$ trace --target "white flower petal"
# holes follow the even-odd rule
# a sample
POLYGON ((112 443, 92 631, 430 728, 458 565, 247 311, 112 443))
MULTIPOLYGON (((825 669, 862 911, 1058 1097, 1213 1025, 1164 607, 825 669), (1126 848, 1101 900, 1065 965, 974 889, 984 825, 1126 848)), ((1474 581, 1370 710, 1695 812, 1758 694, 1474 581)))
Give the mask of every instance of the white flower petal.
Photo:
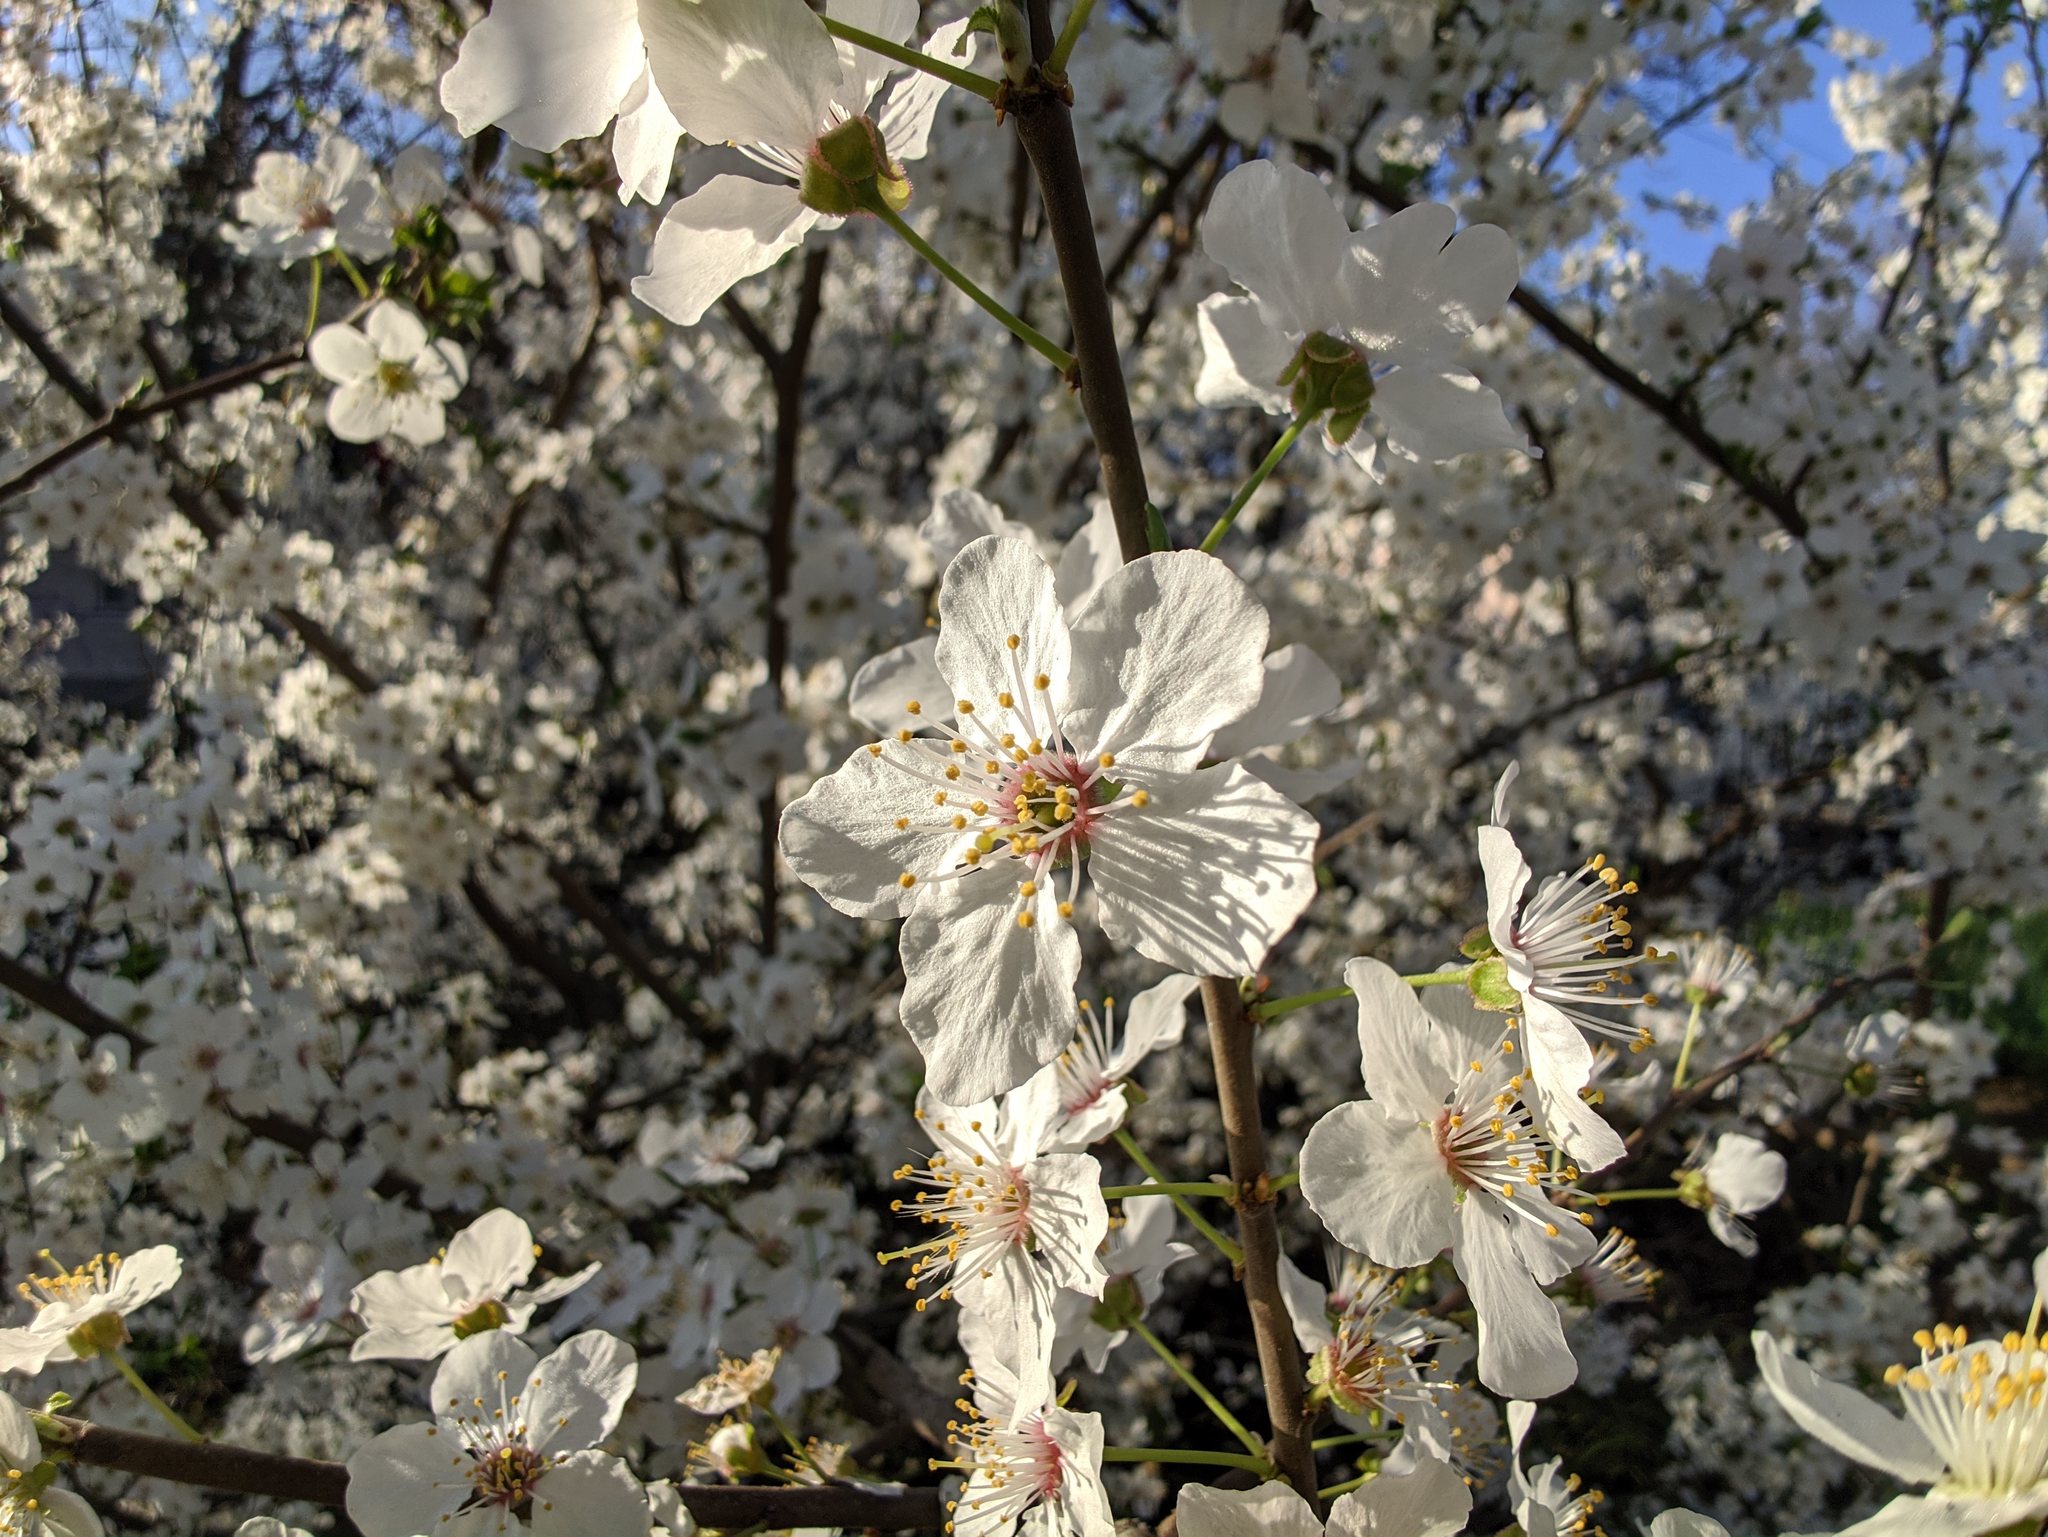
POLYGON ((1007 518, 1000 508, 972 488, 954 487, 936 493, 928 516, 918 525, 918 536, 930 547, 934 560, 942 567, 949 565, 968 544, 981 537, 993 535, 1020 539, 1036 548, 1030 528, 1007 518))
POLYGON ((380 360, 411 364, 428 345, 427 329, 419 316, 406 306, 388 300, 375 305, 364 323, 364 329, 380 360))
POLYGON ((1421 462, 1445 462, 1473 452, 1504 448, 1528 454, 1532 449, 1524 433, 1509 422, 1499 396, 1464 368, 1425 362, 1400 367, 1376 380, 1371 408, 1384 428, 1388 449, 1399 457, 1421 462))
POLYGON ((1360 1488, 1338 1499, 1331 1508, 1327 1528, 1332 1537, 1450 1537, 1464 1530, 1472 1505, 1471 1490, 1447 1462, 1424 1457, 1408 1473, 1383 1472, 1360 1488))
POLYGON ((1511 238, 1493 225, 1474 226, 1452 237, 1457 215, 1442 204, 1420 202, 1351 237, 1342 279, 1350 301, 1341 334, 1377 359, 1402 364, 1447 352, 1500 312, 1519 278, 1518 259, 1511 238))
POLYGON ((1234 758, 1261 749, 1287 745, 1302 735, 1318 720, 1336 710, 1342 704, 1342 686, 1328 664, 1308 646, 1293 644, 1271 652, 1264 660, 1261 692, 1257 704, 1237 721, 1217 732, 1209 748, 1210 756, 1220 759, 1234 758))
POLYGON ((390 429, 393 419, 389 398, 375 384, 364 382, 341 385, 328 400, 326 413, 329 429, 343 442, 364 443, 376 441, 390 429))
POLYGON ((1305 1200, 1337 1242, 1386 1266, 1401 1267, 1426 1263, 1447 1248, 1456 1238, 1454 1186, 1435 1147, 1432 1130, 1407 1118, 1396 1118, 1385 1106, 1373 1101, 1354 1101, 1337 1107, 1315 1123, 1300 1154, 1301 1187, 1305 1200))
POLYGON ((760 143, 802 153, 828 122, 830 105, 842 79, 839 53, 818 16, 798 0, 645 0, 639 10, 651 70, 672 114, 692 136, 703 142, 760 143))
POLYGON ((494 123, 519 144, 545 153, 567 141, 601 134, 643 66, 638 0, 582 0, 571 6, 557 0, 498 0, 464 38, 456 62, 441 79, 441 100, 465 138, 494 123))
POLYGON ((465 1286, 472 1295, 499 1296, 524 1282, 531 1272, 536 1258, 532 1233, 526 1222, 511 1212, 498 1207, 481 1215, 450 1242, 440 1265, 445 1284, 465 1286))
POLYGON ((654 86, 651 70, 643 66, 642 71, 619 105, 618 118, 613 134, 612 149, 620 183, 619 192, 621 203, 628 203, 636 196, 651 204, 659 201, 667 188, 682 130, 658 89, 654 86))
POLYGON ((908 872, 918 879, 952 863, 963 836, 931 814, 931 794, 899 764, 918 765, 917 749, 891 740, 856 749, 841 766, 783 810, 778 841, 788 868, 837 911, 855 917, 896 917, 906 915, 926 894, 923 886, 902 887, 899 878, 908 872), (911 826, 899 829, 897 821, 907 817, 911 826))
POLYGON ((1050 741, 1051 711, 1062 711, 1068 688, 1071 646, 1067 622, 1055 595, 1053 572, 1030 544, 1018 539, 986 535, 967 544, 946 569, 938 601, 940 624, 936 664, 956 696, 946 707, 964 698, 993 720, 999 710, 998 695, 1011 693, 1019 710, 1028 709, 1041 734, 1050 741), (1012 635, 1020 641, 1014 651, 1006 643, 1012 635), (1048 683, 1041 691, 1035 684, 1041 675, 1048 683))
POLYGON ((388 429, 393 435, 422 448, 439 441, 447 434, 445 409, 441 402, 419 393, 392 397, 387 409, 388 429))
POLYGON ((1288 1311, 1298 1345, 1305 1354, 1312 1354, 1332 1343, 1335 1337, 1329 1321, 1327 1291, 1283 1254, 1278 1258, 1278 1279, 1284 1305, 1288 1311))
POLYGON ((1754 1331, 1750 1339, 1764 1383, 1785 1413, 1799 1428, 1842 1455, 1910 1483, 1931 1483, 1943 1476, 1943 1460, 1916 1426, 1890 1413, 1853 1389, 1824 1379, 1763 1330, 1754 1331))
POLYGON ((1180 974, 1171 976, 1138 994, 1130 1003, 1123 1017, 1123 1041, 1109 1069, 1118 1077, 1127 1076, 1152 1053, 1178 1044, 1184 1034, 1187 1016, 1186 1003, 1200 985, 1198 976, 1180 974))
POLYGON ((1119 760, 1118 780, 1126 768, 1185 773, 1201 761, 1215 732, 1252 710, 1264 685, 1263 659, 1269 626, 1268 614, 1242 581, 1221 562, 1196 550, 1149 554, 1114 571, 1074 619, 1075 655, 1067 728, 1069 736, 1119 760))
POLYGON ((857 671, 849 687, 847 707, 856 720, 881 736, 893 736, 903 730, 915 731, 952 712, 951 692, 936 662, 937 636, 927 635, 874 656, 857 671), (920 715, 912 715, 903 707, 913 701, 921 706, 920 715))
POLYGON ((1768 1206, 1783 1193, 1787 1176, 1787 1160, 1755 1138, 1732 1132, 1721 1135, 1702 1172, 1718 1204, 1724 1204, 1733 1212, 1746 1215, 1768 1206))
MULTIPOLYGON (((834 20, 860 29, 900 45, 912 38, 921 14, 917 0, 826 0, 826 14, 834 20)), ((834 39, 842 76, 833 100, 846 116, 862 115, 895 66, 886 58, 842 39, 834 39)), ((893 155, 894 145, 887 145, 893 155)))
POLYGON ((594 1451, 582 1451, 549 1468, 541 1480, 541 1497, 535 1499, 528 1523, 535 1537, 646 1537, 653 1522, 644 1487, 619 1458, 594 1451))
POLYGON ((1186 1537, 1322 1537, 1323 1525, 1305 1499, 1284 1482, 1272 1481, 1248 1490, 1224 1490, 1190 1483, 1181 1488, 1176 1505, 1178 1529, 1186 1537))
MULTIPOLYGON (((793 185, 734 175, 719 176, 670 207, 656 235, 647 273, 632 280, 633 296, 678 325, 696 325, 707 308, 740 280, 769 268, 820 222, 819 215, 803 206, 793 185)), ((690 9, 687 5, 672 2, 666 9, 690 9)))
POLYGON ((1494 1393, 1525 1399, 1545 1398, 1566 1390, 1577 1377, 1576 1361, 1565 1339, 1557 1307, 1532 1277, 1509 1225, 1523 1221, 1503 1210, 1496 1198, 1470 1191, 1460 1209, 1458 1242, 1453 1250, 1453 1266, 1471 1294, 1478 1320, 1480 1381, 1494 1393))
MULTIPOLYGON (((1109 1278, 1098 1251, 1109 1234, 1109 1216, 1101 1190, 1101 1166, 1092 1155, 1056 1153, 1037 1158, 1030 1167, 1036 1255, 1059 1286, 1099 1300, 1109 1278)), ((1153 1205, 1166 1206, 1165 1202, 1152 1197, 1153 1205)))
POLYGON ((1111 939, 1165 965, 1193 974, 1234 976, 1255 973, 1272 945, 1294 924, 1314 894, 1315 820, 1236 763, 1206 769, 1153 791, 1148 806, 1114 807, 1097 818, 1087 870, 1097 894, 1101 926, 1111 939))
POLYGON ((1219 294, 1204 299, 1197 309, 1197 326, 1202 348, 1202 364, 1193 389, 1197 403, 1211 408, 1255 406, 1275 415, 1290 413, 1290 393, 1277 382, 1293 360, 1295 345, 1266 321, 1255 300, 1219 294))
POLYGON ((1684 1509, 1672 1509, 1664 1512, 1654 1518, 1649 1527, 1649 1537, 1729 1537, 1725 1527, 1711 1518, 1684 1509))
POLYGON ((629 1345, 603 1331, 589 1331, 572 1336, 529 1372, 522 1406, 529 1427, 528 1442, 535 1449, 558 1453, 592 1447, 613 1432, 637 1382, 637 1358, 629 1345))
POLYGON ((1106 498, 1097 497, 1087 522, 1062 548, 1055 570, 1055 589, 1058 600, 1071 620, 1123 564, 1120 540, 1112 508, 1106 498))
MULTIPOLYGON (((927 155, 930 133, 938 107, 952 84, 927 71, 918 71, 896 83, 876 122, 888 154, 898 162, 913 162, 927 155)), ((978 51, 979 37, 966 32, 972 18, 966 17, 936 29, 923 51, 926 56, 957 68, 972 69, 978 51), (964 33, 967 40, 965 49, 957 55, 954 50, 964 33)))
POLYGON ((1205 252, 1256 298, 1268 327, 1292 339, 1345 322, 1348 302, 1339 267, 1347 263, 1351 230, 1325 188, 1312 174, 1296 166, 1257 159, 1236 167, 1217 184, 1201 226, 1205 252))
POLYGON ((1080 945, 1071 923, 1059 917, 1050 881, 1027 904, 1037 920, 1032 928, 1021 928, 1014 914, 1016 885, 1001 871, 989 871, 937 886, 911 912, 899 939, 906 975, 900 1017, 926 1061, 928 1087, 951 1105, 971 1103, 1017 1087, 1057 1056, 1070 1039, 1074 989, 1081 967, 1080 945))
POLYGON ((314 333, 307 346, 307 359, 322 376, 341 385, 373 378, 377 372, 379 359, 375 348, 363 332, 348 324, 334 323, 322 327, 314 333))
POLYGON ((0 1392, 0 1477, 6 1469, 25 1470, 33 1468, 44 1458, 34 1423, 25 1409, 9 1395, 0 1392))
POLYGON ((410 1537, 443 1529, 443 1518, 454 1513, 474 1491, 466 1470, 468 1459, 455 1453, 459 1466, 451 1466, 451 1441, 431 1424, 421 1422, 388 1429, 357 1449, 347 1460, 349 1476, 345 1496, 347 1514, 365 1537, 410 1537))
POLYGON ((500 1372, 510 1381, 521 1382, 533 1374, 540 1358, 532 1349, 506 1329, 490 1329, 460 1340, 441 1362, 432 1383, 430 1401, 438 1412, 452 1403, 467 1405, 479 1398, 495 1405, 499 1398, 500 1372))
POLYGON ((1444 1107, 1449 1087, 1465 1074, 1474 1052, 1489 1049, 1498 1035, 1498 1021, 1490 1032, 1472 1032, 1462 1016, 1433 1014, 1392 968, 1374 958, 1358 957, 1347 962, 1342 977, 1357 999, 1357 1036, 1365 1085, 1372 1098, 1393 1113, 1417 1122, 1433 1122, 1444 1107))

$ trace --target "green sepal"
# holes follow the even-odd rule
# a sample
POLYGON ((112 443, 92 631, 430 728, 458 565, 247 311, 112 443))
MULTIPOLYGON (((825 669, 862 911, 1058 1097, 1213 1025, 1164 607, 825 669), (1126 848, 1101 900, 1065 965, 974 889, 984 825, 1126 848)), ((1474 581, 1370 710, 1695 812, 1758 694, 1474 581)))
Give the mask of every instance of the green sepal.
POLYGON ((1475 1005, 1484 1011, 1504 1013, 1517 1011, 1521 1006, 1521 997, 1511 983, 1506 960, 1496 955, 1476 963, 1466 977, 1468 990, 1475 1005))
POLYGON ((1171 539, 1159 509, 1148 501, 1145 507, 1145 525, 1148 548, 1153 552, 1170 552, 1173 548, 1171 539))
POLYGON ((1470 961, 1483 961, 1498 954, 1489 929, 1483 924, 1470 929, 1458 945, 1458 953, 1470 961))

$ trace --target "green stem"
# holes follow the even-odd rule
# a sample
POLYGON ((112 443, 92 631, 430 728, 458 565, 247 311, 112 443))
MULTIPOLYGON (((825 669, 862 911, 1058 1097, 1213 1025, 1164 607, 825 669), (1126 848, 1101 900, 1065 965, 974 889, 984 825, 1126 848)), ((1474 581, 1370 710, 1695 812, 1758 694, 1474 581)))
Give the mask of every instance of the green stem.
POLYGON ((316 256, 311 273, 308 315, 305 334, 309 338, 317 327, 322 286, 322 276, 325 263, 322 257, 316 256))
POLYGON ((1318 1490, 1318 1499, 1327 1500, 1358 1489, 1377 1476, 1377 1472, 1363 1474, 1350 1480, 1318 1490))
POLYGON ((1675 1068, 1671 1087, 1673 1095, 1683 1088, 1686 1078, 1687 1070, 1703 1009, 1704 995, 1695 999, 1692 1005, 1678 1061, 1675 1068))
POLYGON ((1173 1351, 1139 1320, 1128 1315, 1123 1318, 1123 1325, 1143 1340, 1253 1456, 1263 1461, 1264 1445, 1260 1438, 1241 1423, 1213 1393, 1179 1358, 1173 1351))
POLYGON ((1105 1199, 1127 1199, 1149 1196, 1185 1196, 1233 1199, 1236 1193, 1230 1185, 1214 1182, 1172 1182, 1109 1186, 1102 1187, 1101 1193, 1105 1199))
POLYGON ((1248 1012, 1259 1022, 1268 1022, 1303 1008, 1352 996, 1349 987, 1339 986, 1306 994, 1261 1001, 1251 1006, 1248 1012))
MULTIPOLYGON (((1183 1216, 1235 1267, 1243 1263, 1242 1251, 1237 1245, 1204 1219, 1184 1197, 1175 1195, 1169 1197, 1183 1216)), ((1118 1144, 1154 1183, 1169 1183, 1126 1129, 1119 1128, 1115 1135, 1118 1144)))
POLYGON ((1051 53, 1045 62, 1044 73, 1056 75, 1064 74, 1073 51, 1088 23, 1095 0, 1076 0, 1051 53))
POLYGON ((172 1428, 177 1434, 189 1442, 204 1443, 206 1438, 194 1429, 152 1389, 117 1350, 105 1350, 100 1354, 113 1365, 135 1390, 172 1428))
POLYGON ((1317 1439, 1312 1442, 1312 1450, 1325 1450, 1365 1442, 1368 1438, 1362 1434, 1356 1433, 1341 1434, 1317 1439))
POLYGON ((1240 1468, 1257 1473, 1263 1478, 1271 1478, 1274 1472, 1271 1462, 1264 1458, 1240 1454, 1168 1448, 1138 1447, 1105 1447, 1101 1455, 1104 1463, 1175 1463, 1240 1468))
POLYGON ((1681 1192, 1677 1187, 1665 1188, 1594 1192, 1575 1191, 1569 1192, 1573 1197, 1597 1205, 1605 1205, 1613 1202, 1678 1198, 1681 1192))
POLYGON ((346 252, 337 246, 332 249, 330 253, 342 268, 355 288, 359 297, 366 300, 370 298, 372 290, 368 282, 360 270, 346 252))
POLYGON ((996 84, 964 68, 946 63, 918 50, 841 21, 821 16, 820 20, 831 35, 909 67, 931 75, 994 103, 999 89, 996 84))
POLYGON ((1071 374, 1075 366, 1074 357, 1017 316, 975 284, 919 235, 898 213, 877 201, 869 209, 943 276, 986 312, 1065 374, 1071 374))
POLYGON ((1298 1169, 1281 1175, 1269 1181, 1268 1188, 1270 1192, 1278 1192, 1298 1185, 1300 1177, 1298 1169))
POLYGON ((1400 979, 1412 987, 1419 988, 1467 983, 1473 969, 1472 965, 1454 970, 1404 976, 1400 979))
POLYGON ((1315 412, 1293 421, 1249 478, 1240 488, 1199 546, 1204 553, 1213 553, 1224 537, 1245 505, 1286 456, 1298 438, 1314 419, 1315 412))

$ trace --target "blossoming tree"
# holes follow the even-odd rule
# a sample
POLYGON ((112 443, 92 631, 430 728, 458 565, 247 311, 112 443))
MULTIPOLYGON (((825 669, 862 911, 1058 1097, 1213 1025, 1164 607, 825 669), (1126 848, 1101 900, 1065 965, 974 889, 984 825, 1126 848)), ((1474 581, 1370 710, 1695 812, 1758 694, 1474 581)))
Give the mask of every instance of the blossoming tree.
POLYGON ((0 481, 0 1254, 21 1301, 0 1323, 0 1532, 674 1533, 852 1528, 1107 1537, 1127 1518, 1201 1537, 1819 1531, 2009 1537, 2048 1519, 2043 1013, 2042 494, 2048 55, 2034 4, 1922 5, 1909 47, 1885 5, 1222 0, 299 0, 160 9, 54 0, 0 13, 0 376, 9 406, 0 481), (1716 207, 1673 150, 1701 134, 1768 176, 1716 207), (1820 124, 1843 144, 1825 167, 1793 151, 1820 124))

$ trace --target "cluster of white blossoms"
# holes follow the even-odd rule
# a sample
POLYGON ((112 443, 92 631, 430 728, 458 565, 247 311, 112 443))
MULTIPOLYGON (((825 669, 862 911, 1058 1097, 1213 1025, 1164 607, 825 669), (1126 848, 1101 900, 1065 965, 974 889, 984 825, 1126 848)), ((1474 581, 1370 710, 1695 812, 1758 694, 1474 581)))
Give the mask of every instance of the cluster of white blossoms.
POLYGON ((2041 650, 2048 278, 2027 224, 2048 143, 2033 7, 1932 7, 1924 64, 1879 78, 1855 16, 1789 0, 1514 6, 1375 0, 521 0, 159 8, 48 0, 0 27, 0 392, 11 414, 0 501, 0 1251, 23 1305, 0 1323, 0 1534, 75 1537, 140 1527, 297 1537, 329 1520, 293 1503, 249 1518, 237 1442, 263 1443, 367 1537, 949 1528, 961 1537, 1101 1537, 1171 1519, 1193 1537, 1453 1537, 1453 1533, 2019 1537, 2048 1518, 2048 1364, 2039 1273, 2022 1329, 1912 1328, 1929 1303, 2006 1324, 2048 1217, 2035 1064, 2048 886, 2041 650), (1684 126, 1765 154, 1823 54, 1855 165, 1723 215, 1644 166, 1684 126), (1674 219, 1714 252, 1687 271, 1647 231, 1674 219))

